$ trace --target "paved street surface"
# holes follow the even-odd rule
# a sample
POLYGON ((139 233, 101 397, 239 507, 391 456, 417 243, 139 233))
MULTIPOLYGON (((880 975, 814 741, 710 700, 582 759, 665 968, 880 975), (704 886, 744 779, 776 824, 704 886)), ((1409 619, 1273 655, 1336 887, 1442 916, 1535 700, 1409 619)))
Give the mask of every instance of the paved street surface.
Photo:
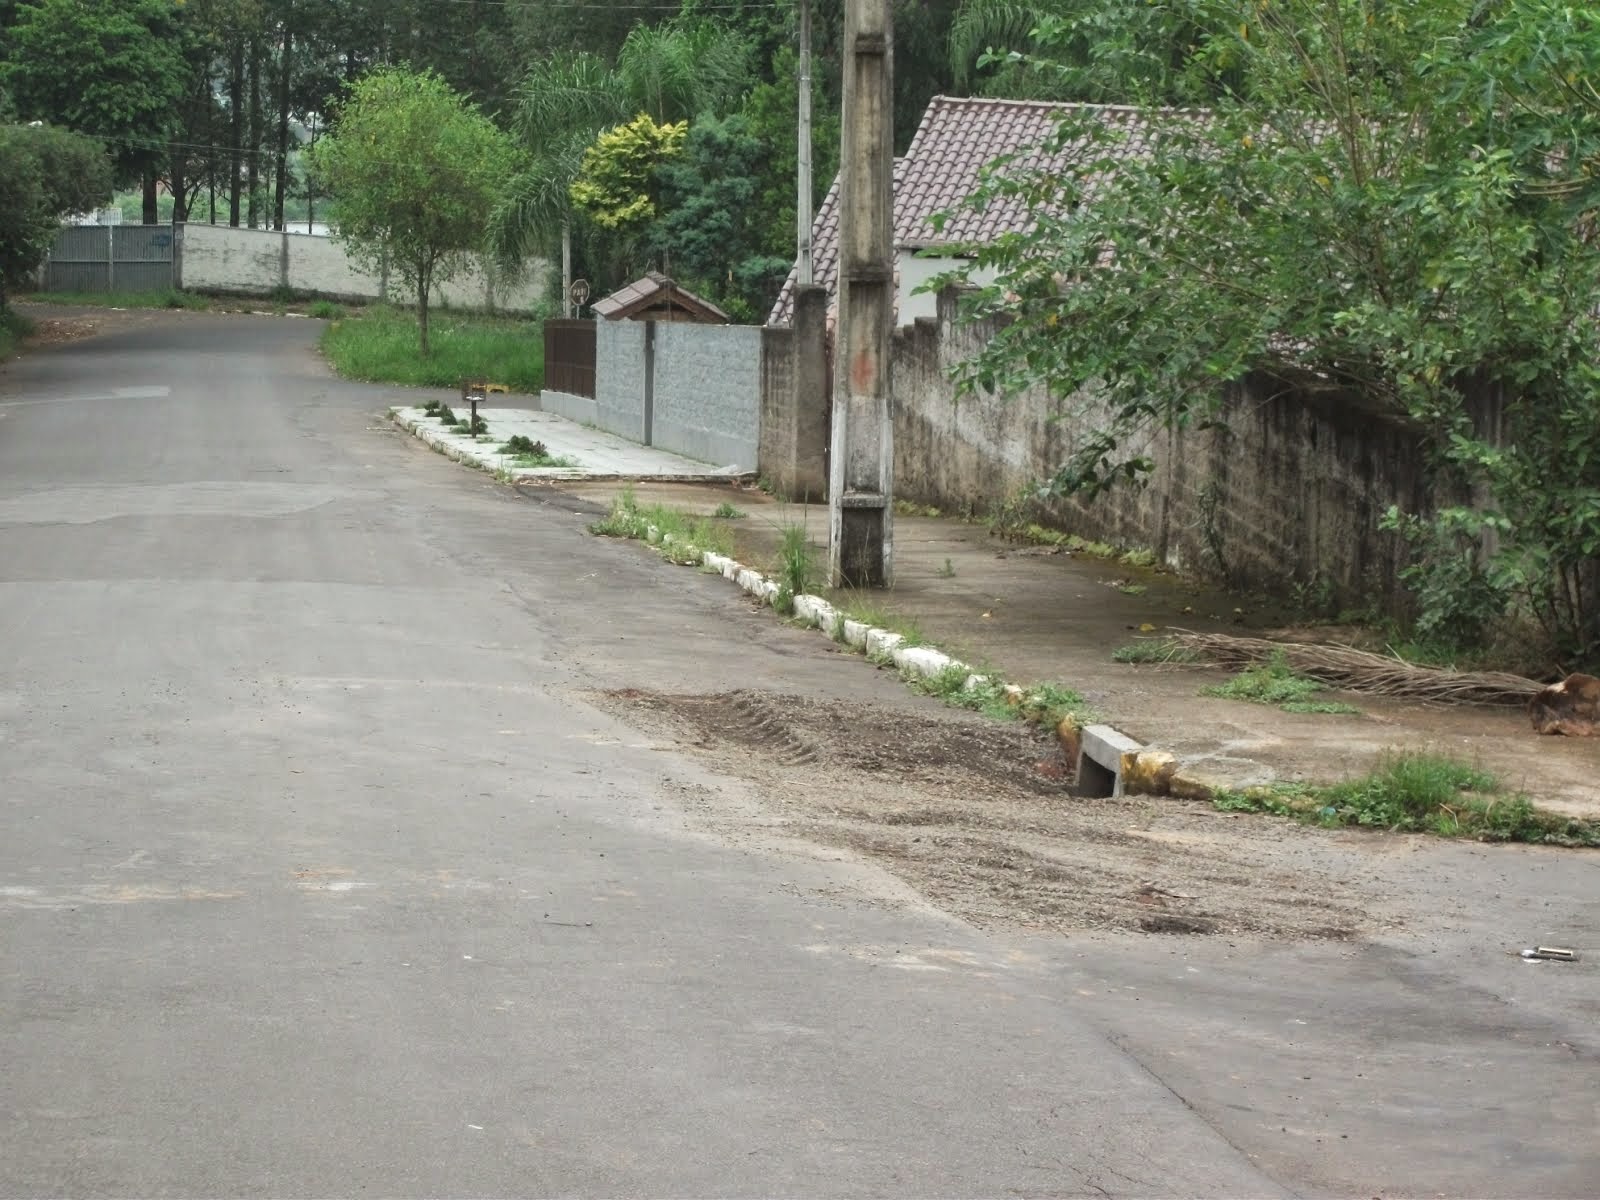
MULTIPOLYGON (((585 534, 592 511, 557 494, 532 498, 426 450, 383 415, 403 394, 331 380, 315 354, 312 322, 180 313, 135 321, 0 368, 0 1195, 18 1196, 973 1195, 1593 1194, 1598 1180, 1593 974, 1545 975, 1541 1008, 1456 976, 1423 949, 1044 936, 959 922, 864 860, 825 844, 717 837, 697 815, 711 808, 763 827, 760 790, 613 716, 598 692, 763 690, 909 712, 934 703, 741 603, 722 581, 585 534)), ((1535 872, 1571 893, 1575 859, 1548 857, 1535 872)))

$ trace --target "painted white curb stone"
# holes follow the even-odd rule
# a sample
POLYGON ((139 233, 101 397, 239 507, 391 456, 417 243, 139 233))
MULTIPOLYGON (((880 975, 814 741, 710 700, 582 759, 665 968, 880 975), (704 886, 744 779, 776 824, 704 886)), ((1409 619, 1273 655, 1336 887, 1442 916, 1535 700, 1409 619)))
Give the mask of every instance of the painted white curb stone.
POLYGON ((952 666, 964 665, 935 649, 923 646, 899 647, 893 651, 893 659, 897 667, 904 672, 913 673, 924 678, 932 678, 952 666))

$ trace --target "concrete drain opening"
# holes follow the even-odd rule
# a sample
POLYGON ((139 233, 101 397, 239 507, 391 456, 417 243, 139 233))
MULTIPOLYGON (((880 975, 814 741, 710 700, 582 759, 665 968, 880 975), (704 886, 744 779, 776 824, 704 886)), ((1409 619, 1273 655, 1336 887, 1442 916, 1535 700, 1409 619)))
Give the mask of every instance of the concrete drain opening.
POLYGON ((1125 754, 1137 754, 1144 747, 1108 725, 1088 725, 1081 732, 1075 793, 1088 798, 1114 798, 1123 795, 1122 766, 1125 754))

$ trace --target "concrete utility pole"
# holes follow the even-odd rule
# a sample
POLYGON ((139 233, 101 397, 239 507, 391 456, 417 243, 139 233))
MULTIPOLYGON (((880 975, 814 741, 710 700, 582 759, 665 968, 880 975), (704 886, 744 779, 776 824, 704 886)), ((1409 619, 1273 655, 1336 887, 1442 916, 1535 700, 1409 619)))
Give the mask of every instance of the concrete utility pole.
POLYGON ((892 82, 892 0, 846 0, 840 196, 841 217, 836 358, 830 465, 830 567, 833 586, 886 587, 892 583, 892 340, 894 316, 892 82))
POLYGON ((812 246, 813 199, 811 59, 812 49, 810 0, 800 0, 799 24, 798 103, 797 281, 801 286, 813 283, 812 246))

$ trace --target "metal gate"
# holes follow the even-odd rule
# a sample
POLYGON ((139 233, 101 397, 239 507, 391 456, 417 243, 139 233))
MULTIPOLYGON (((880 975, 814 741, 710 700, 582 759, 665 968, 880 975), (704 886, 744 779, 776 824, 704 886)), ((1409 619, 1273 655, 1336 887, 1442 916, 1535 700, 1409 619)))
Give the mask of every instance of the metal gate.
POLYGON ((160 291, 173 288, 174 227, 167 225, 149 226, 111 225, 66 227, 59 231, 45 268, 44 283, 45 291, 90 293, 160 291))

